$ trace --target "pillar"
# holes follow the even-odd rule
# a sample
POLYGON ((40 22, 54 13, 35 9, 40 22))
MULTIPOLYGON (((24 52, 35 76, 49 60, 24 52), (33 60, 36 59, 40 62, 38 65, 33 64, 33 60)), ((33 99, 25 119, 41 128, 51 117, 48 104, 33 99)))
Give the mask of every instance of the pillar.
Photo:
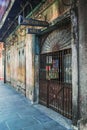
POLYGON ((80 111, 80 117, 79 126, 81 130, 84 129, 82 130, 86 130, 87 128, 87 12, 86 14, 87 6, 87 0, 79 0, 78 4, 79 18, 79 23, 78 21, 79 25, 79 80, 80 94, 79 92, 80 97, 79 101, 80 111))

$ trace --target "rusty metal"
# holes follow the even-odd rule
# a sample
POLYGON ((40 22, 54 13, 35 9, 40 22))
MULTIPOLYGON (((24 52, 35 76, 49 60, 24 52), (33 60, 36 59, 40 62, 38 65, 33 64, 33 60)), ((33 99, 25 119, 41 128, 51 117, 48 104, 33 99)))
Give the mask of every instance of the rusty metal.
POLYGON ((39 98, 39 102, 44 105, 45 105, 50 108, 51 108, 65 116, 71 119, 72 117, 72 83, 71 85, 72 80, 71 71, 72 73, 71 62, 71 49, 66 49, 68 50, 65 50, 57 52, 45 54, 42 54, 40 57, 40 81, 39 98))

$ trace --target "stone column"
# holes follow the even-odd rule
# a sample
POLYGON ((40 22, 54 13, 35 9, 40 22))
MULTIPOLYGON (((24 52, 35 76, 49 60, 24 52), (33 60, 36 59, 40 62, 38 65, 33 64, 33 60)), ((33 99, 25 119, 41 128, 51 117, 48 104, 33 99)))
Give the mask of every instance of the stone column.
POLYGON ((73 124, 76 125, 77 124, 78 116, 78 55, 77 44, 74 44, 74 42, 72 39, 72 114, 73 118, 72 116, 73 124))
POLYGON ((35 36, 35 74, 34 72, 35 76, 34 74, 35 78, 35 84, 34 95, 34 99, 35 103, 38 103, 39 101, 39 41, 37 36, 35 36))
POLYGON ((79 92, 80 96, 80 103, 79 101, 80 109, 80 119, 82 119, 78 122, 82 125, 81 126, 83 125, 83 128, 81 129, 86 130, 87 128, 87 12, 86 14, 87 10, 87 0, 79 0, 78 6, 79 16, 79 80, 80 94, 79 92))
POLYGON ((79 104, 79 52, 78 54, 79 48, 79 42, 78 38, 79 40, 78 29, 78 9, 76 5, 76 3, 72 6, 71 11, 71 16, 72 30, 72 116, 73 124, 76 125, 77 125, 77 123, 79 116, 79 106, 78 108, 79 104))
POLYGON ((35 100, 35 70, 36 72, 35 67, 35 35, 28 34, 27 33, 25 42, 26 44, 26 97, 27 97, 31 100, 32 104, 35 100))

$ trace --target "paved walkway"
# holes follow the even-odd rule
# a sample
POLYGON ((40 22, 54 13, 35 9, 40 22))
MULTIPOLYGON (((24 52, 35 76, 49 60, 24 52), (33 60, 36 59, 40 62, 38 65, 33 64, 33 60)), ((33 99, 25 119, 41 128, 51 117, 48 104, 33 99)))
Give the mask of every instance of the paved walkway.
POLYGON ((40 110, 29 102, 29 100, 27 100, 24 96, 19 93, 14 90, 16 89, 9 87, 11 86, 5 85, 2 83, 0 83, 0 130, 37 130, 35 129, 40 130, 70 130, 72 129, 68 129, 61 125, 57 122, 48 116, 47 114, 40 110))

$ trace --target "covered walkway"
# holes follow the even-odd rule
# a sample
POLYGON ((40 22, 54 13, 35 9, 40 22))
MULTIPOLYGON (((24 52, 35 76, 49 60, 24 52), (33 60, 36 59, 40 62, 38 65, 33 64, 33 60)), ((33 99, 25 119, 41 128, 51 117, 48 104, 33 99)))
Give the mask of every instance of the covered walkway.
POLYGON ((64 127, 64 126, 61 125, 57 122, 48 116, 47 114, 40 110, 29 102, 29 100, 27 100, 24 96, 19 93, 15 91, 16 90, 8 85, 4 85, 3 83, 0 83, 0 130, 36 130, 34 129, 41 130, 71 130, 69 127, 69 129, 64 127))

